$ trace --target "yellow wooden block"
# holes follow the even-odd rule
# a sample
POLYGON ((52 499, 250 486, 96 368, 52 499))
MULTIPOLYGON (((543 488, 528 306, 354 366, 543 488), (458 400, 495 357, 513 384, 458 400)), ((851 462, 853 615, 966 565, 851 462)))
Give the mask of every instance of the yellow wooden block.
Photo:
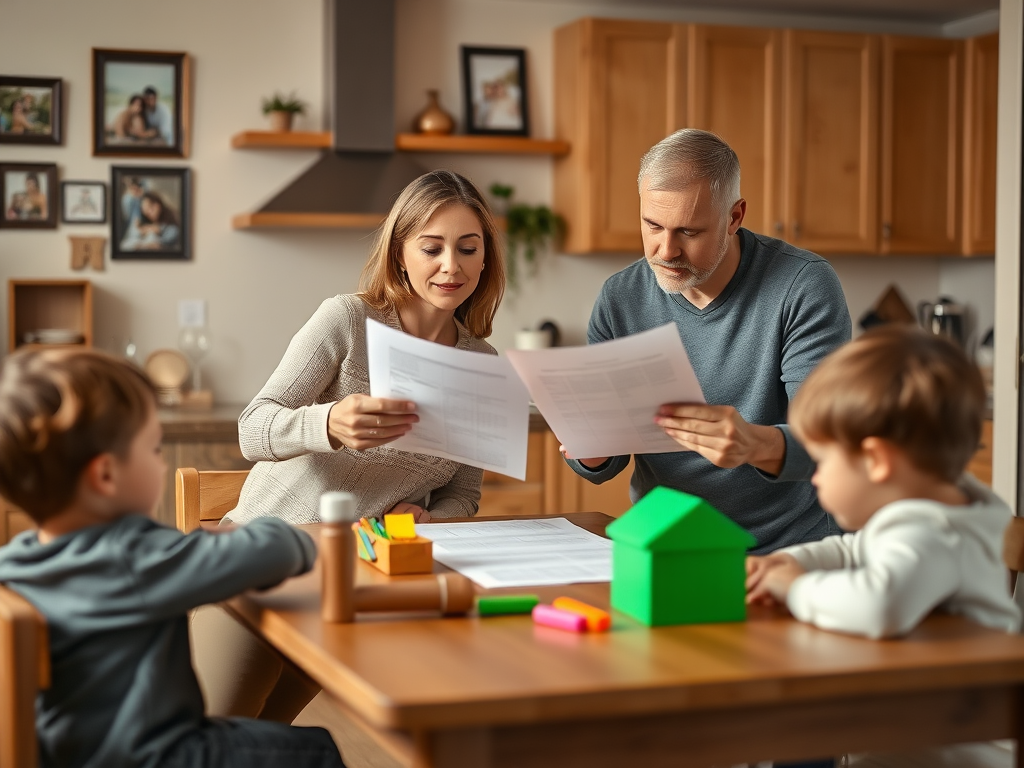
POLYGON ((384 516, 385 530, 392 539, 412 539, 416 538, 414 514, 406 513, 404 514, 388 514, 384 516))

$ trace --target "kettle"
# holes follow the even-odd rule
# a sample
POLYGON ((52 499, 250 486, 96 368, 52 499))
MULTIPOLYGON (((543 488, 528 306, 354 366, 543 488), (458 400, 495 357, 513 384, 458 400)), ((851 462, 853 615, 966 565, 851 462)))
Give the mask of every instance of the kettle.
POLYGON ((965 342, 964 328, 965 322, 965 307, 957 304, 947 297, 940 297, 937 303, 923 302, 918 303, 918 314, 920 323, 924 329, 933 334, 947 336, 963 348, 965 342))

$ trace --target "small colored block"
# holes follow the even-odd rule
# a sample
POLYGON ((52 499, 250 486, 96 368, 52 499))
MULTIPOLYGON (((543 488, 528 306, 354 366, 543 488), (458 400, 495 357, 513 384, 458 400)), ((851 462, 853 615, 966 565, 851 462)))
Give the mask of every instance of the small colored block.
POLYGON ((503 596, 482 597, 478 598, 477 605, 479 616, 493 616, 515 614, 529 614, 539 602, 539 597, 532 595, 501 595, 503 596))
POLYGON ((391 514, 385 515, 384 520, 385 529, 389 537, 393 539, 412 539, 416 538, 414 514, 405 513, 403 514, 391 514))
POLYGON ((361 529, 356 532, 358 532, 359 537, 365 548, 371 562, 376 560, 376 554, 372 543, 367 533, 361 529))
POLYGON ((585 617, 573 612, 565 611, 548 605, 538 604, 531 610, 534 623, 567 631, 584 632, 587 626, 585 617))
POLYGON ((553 607, 581 615, 586 619, 588 629, 593 632, 609 630, 611 623, 611 615, 605 611, 572 598, 566 597, 558 597, 553 602, 553 607))

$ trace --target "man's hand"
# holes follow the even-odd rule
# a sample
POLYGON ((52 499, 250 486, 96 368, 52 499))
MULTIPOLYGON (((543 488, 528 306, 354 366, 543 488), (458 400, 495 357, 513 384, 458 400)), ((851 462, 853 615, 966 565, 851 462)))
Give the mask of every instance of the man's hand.
POLYGON ((785 456, 785 437, 777 427, 748 424, 732 406, 678 403, 662 405, 655 420, 673 440, 688 449, 699 453, 718 467, 730 468, 748 464, 776 476, 781 472, 785 456))
POLYGON ((795 579, 807 572, 792 555, 776 553, 766 556, 749 556, 746 561, 747 578, 746 583, 748 604, 760 604, 785 603, 790 587, 795 579))
POLYGON ((390 510, 384 514, 414 514, 414 522, 419 523, 423 523, 430 522, 432 518, 430 512, 417 505, 407 502, 399 502, 390 510))

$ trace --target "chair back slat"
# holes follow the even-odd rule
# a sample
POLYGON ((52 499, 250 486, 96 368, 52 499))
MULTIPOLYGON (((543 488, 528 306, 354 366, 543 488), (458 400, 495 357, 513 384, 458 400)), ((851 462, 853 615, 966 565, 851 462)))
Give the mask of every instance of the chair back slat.
POLYGON ((35 702, 38 692, 50 686, 50 662, 47 631, 45 619, 29 602, 13 591, 0 585, 0 768, 35 768, 38 764, 38 751, 35 722, 35 702))
POLYGON ((236 506, 243 485, 248 474, 248 470, 222 471, 218 470, 200 471, 193 468, 179 468, 176 472, 175 490, 176 506, 176 525, 182 531, 187 533, 198 527, 204 522, 217 522, 236 506))
POLYGON ((1003 549, 1003 559, 1006 566, 1011 570, 1017 572, 1024 572, 1024 517, 1013 517, 1004 534, 1003 549))

